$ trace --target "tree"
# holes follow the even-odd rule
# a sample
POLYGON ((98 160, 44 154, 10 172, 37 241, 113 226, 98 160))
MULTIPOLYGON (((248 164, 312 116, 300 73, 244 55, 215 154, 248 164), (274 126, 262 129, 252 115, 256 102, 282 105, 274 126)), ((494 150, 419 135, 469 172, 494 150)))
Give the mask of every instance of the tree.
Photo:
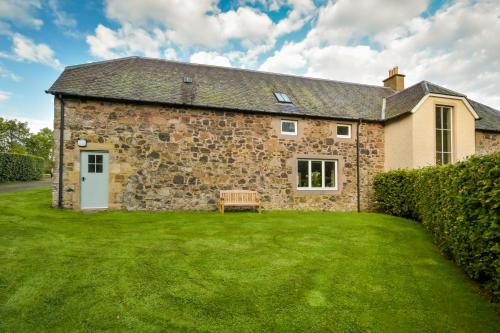
POLYGON ((48 128, 43 128, 36 134, 32 134, 25 142, 25 146, 27 153, 33 155, 43 157, 46 161, 50 161, 52 157, 52 145, 53 135, 52 131, 48 128))
POLYGON ((14 119, 12 120, 8 120, 0 117, 0 152, 20 153, 22 154, 27 152, 25 145, 27 141, 30 137, 30 133, 26 122, 22 122, 14 119))

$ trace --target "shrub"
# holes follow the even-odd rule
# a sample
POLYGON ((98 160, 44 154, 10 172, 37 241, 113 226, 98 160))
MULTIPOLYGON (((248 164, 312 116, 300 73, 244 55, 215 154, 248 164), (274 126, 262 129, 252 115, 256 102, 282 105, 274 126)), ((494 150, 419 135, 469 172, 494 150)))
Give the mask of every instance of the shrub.
POLYGON ((409 218, 415 218, 415 214, 414 210, 415 206, 413 194, 414 190, 414 182, 415 178, 412 171, 399 169, 386 173, 382 173, 377 175, 374 180, 375 195, 375 199, 378 209, 388 214, 409 218))
POLYGON ((29 155, 6 153, 0 153, 0 182, 5 181, 13 181, 20 180, 18 181, 36 180, 41 179, 45 165, 44 159, 40 157, 29 155))
POLYGON ((497 302, 500 298, 500 152, 485 156, 472 157, 466 161, 451 165, 431 167, 413 170, 396 170, 377 175, 374 182, 375 198, 378 210, 393 215, 412 218, 422 222, 426 229, 432 234, 434 242, 438 245, 442 252, 456 262, 472 278, 480 282, 497 302))

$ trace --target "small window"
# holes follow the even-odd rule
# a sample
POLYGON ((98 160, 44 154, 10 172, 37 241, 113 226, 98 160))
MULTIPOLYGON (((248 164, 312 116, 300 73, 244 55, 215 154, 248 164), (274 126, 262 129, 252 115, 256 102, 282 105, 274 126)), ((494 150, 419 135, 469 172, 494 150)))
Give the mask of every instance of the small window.
POLYGON ((297 121, 291 120, 281 120, 281 134, 286 135, 297 135, 297 121))
POLYGON ((337 130, 336 128, 338 138, 351 138, 351 125, 345 124, 337 124, 337 130))
POLYGON ((103 173, 103 155, 88 155, 88 173, 103 173))
POLYGON ((284 93, 275 92, 274 94, 278 102, 283 103, 292 103, 292 102, 288 96, 284 93))
POLYGON ((337 160, 313 160, 299 159, 297 162, 297 188, 300 190, 337 190, 337 160))

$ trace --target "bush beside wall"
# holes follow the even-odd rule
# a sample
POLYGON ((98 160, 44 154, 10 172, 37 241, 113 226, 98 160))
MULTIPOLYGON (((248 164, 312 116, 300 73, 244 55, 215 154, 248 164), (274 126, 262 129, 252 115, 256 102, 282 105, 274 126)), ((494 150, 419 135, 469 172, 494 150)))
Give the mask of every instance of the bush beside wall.
POLYGON ((376 204, 380 211, 393 215, 416 219, 422 223, 431 233, 435 242, 444 253, 462 267, 470 277, 480 282, 497 302, 500 298, 500 152, 485 156, 473 157, 464 162, 460 162, 453 165, 430 167, 413 170, 396 170, 377 175, 374 182, 376 204))
POLYGON ((44 159, 40 157, 29 155, 6 153, 0 153, 0 182, 7 181, 20 181, 37 180, 41 178, 46 163, 44 159))

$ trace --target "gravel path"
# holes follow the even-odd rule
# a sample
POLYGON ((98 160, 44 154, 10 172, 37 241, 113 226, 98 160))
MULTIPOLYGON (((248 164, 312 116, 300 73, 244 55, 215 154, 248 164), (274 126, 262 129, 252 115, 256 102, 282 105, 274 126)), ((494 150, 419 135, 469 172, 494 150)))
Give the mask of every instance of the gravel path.
POLYGON ((0 183, 0 193, 5 192, 11 192, 24 190, 37 188, 50 187, 52 183, 52 179, 48 176, 44 176, 41 180, 37 181, 16 182, 12 182, 0 183))

